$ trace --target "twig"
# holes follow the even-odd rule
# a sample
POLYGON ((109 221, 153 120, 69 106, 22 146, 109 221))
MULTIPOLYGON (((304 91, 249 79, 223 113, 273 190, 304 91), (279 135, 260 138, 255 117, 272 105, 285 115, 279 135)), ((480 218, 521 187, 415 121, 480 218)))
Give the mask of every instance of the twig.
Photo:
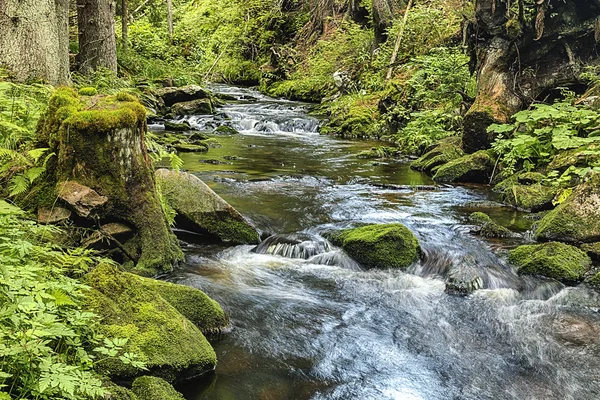
POLYGON ((409 0, 405 12, 401 27, 397 39, 395 46, 390 63, 390 67, 387 74, 386 79, 388 81, 391 79, 393 71, 393 66, 396 61, 401 43, 403 38, 404 32, 408 17, 410 9, 412 5, 412 0, 409 0))

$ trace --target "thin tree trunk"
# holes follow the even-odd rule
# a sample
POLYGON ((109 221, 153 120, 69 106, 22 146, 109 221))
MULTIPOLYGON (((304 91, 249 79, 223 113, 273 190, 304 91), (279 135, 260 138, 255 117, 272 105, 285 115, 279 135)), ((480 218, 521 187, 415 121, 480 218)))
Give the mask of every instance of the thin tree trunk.
POLYGON ((126 52, 128 49, 128 21, 129 17, 127 5, 127 0, 121 0, 122 16, 122 36, 123 48, 126 52))
POLYGON ((0 64, 8 68, 15 79, 23 81, 29 79, 41 79, 53 84, 64 84, 69 82, 68 27, 68 14, 69 4, 68 0, 0 0, 0 64))
POLYGON ((391 58, 390 65, 386 78, 386 80, 390 80, 392 76, 395 62, 396 62, 398 54, 403 37, 408 17, 412 4, 412 0, 409 0, 405 12, 401 27, 397 39, 393 53, 391 58))
POLYGON ((171 43, 173 39, 173 19, 172 4, 172 0, 167 0, 167 5, 168 13, 167 18, 168 16, 168 24, 169 36, 171 43))
POLYGON ((77 0, 79 39, 79 53, 78 57, 79 65, 79 69, 82 73, 87 74, 99 68, 105 68, 112 71, 117 72, 116 42, 114 25, 115 9, 115 4, 113 0, 77 0))

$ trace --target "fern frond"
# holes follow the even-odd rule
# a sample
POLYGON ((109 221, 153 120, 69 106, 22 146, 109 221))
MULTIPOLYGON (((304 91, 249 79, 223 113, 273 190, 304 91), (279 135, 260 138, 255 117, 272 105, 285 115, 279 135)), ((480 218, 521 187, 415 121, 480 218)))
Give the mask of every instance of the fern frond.
POLYGON ((24 174, 19 174, 12 177, 10 183, 10 191, 9 195, 12 197, 17 196, 27 191, 30 185, 30 181, 26 178, 24 174))

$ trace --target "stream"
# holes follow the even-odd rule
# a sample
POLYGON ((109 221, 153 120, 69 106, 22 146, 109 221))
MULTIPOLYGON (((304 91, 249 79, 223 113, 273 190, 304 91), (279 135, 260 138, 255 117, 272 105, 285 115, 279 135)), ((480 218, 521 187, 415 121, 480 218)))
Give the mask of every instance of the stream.
POLYGON ((216 137, 224 146, 205 153, 183 153, 184 168, 199 177, 258 227, 264 237, 277 233, 271 253, 253 251, 254 246, 185 245, 186 261, 170 280, 204 290, 230 314, 231 328, 212 342, 220 362, 215 373, 177 387, 189 400, 272 399, 600 399, 600 295, 584 287, 566 287, 554 281, 518 276, 506 262, 507 250, 528 241, 527 231, 534 221, 523 214, 495 203, 493 194, 484 186, 435 186, 429 177, 411 170, 405 160, 362 160, 355 155, 381 143, 340 139, 317 134, 319 121, 309 116, 306 104, 268 98, 252 90, 214 84, 212 90, 237 98, 219 109, 216 116, 186 116, 192 126, 208 132, 221 124, 231 125, 242 133, 216 137), (323 238, 323 233, 365 223, 385 223, 400 222, 417 234, 426 257, 405 272, 393 270, 365 270, 323 238), (485 239, 471 234, 466 218, 472 211, 482 211, 520 235, 506 240, 485 239), (445 294, 445 277, 451 268, 468 268, 481 276, 484 288, 465 298, 445 294), (298 237, 302 243, 293 248, 285 244, 298 237))

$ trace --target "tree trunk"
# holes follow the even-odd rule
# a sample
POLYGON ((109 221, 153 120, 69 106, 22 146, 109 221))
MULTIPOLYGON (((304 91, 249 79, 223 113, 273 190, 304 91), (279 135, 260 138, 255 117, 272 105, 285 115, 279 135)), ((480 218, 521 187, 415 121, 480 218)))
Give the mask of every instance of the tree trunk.
POLYGON ((38 79, 44 80, 52 84, 65 84, 69 82, 68 24, 68 18, 69 0, 0 0, 0 66, 7 67, 17 80, 38 79))
POLYGON ((394 17, 401 7, 405 5, 406 1, 390 0, 372 0, 373 25, 375 36, 375 40, 377 44, 384 43, 387 39, 388 35, 387 30, 393 25, 394 17))
POLYGON ((172 0, 167 0, 168 22, 169 37, 171 42, 172 42, 173 38, 173 30, 174 32, 173 25, 173 19, 172 4, 172 0))
POLYGON ((369 12, 367 8, 361 4, 361 0, 349 0, 348 8, 347 13, 351 20, 365 26, 367 25, 369 18, 369 12))
POLYGON ((79 39, 79 51, 78 60, 80 72, 87 74, 99 68, 105 68, 112 71, 117 72, 116 42, 114 26, 115 8, 114 0, 77 0, 79 39))
POLYGON ((128 11, 127 0, 121 0, 122 18, 122 36, 123 48, 126 52, 128 49, 128 22, 129 16, 128 11))
POLYGON ((548 9, 548 0, 533 2, 517 2, 519 10, 507 9, 507 2, 495 0, 476 0, 476 24, 471 29, 470 43, 477 68, 477 98, 465 116, 464 123, 463 146, 466 152, 472 152, 489 147, 495 138, 486 131, 491 123, 502 123, 508 121, 513 114, 536 100, 547 101, 557 97, 558 87, 567 87, 578 92, 588 86, 579 78, 586 66, 600 65, 600 60, 597 54, 598 46, 595 27, 600 15, 600 5, 595 2, 580 0, 568 0, 552 3, 552 10, 548 9))

